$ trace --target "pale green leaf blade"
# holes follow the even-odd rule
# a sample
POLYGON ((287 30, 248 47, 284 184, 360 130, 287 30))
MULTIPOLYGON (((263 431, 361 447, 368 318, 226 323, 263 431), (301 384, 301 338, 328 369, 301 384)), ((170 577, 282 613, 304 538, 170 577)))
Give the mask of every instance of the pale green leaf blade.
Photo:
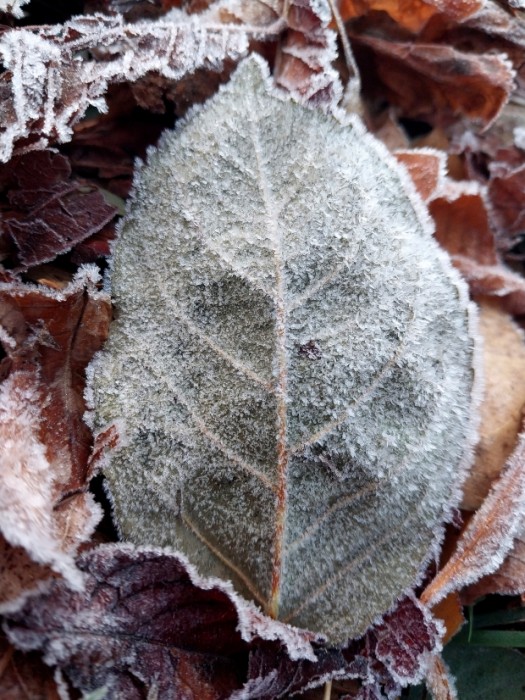
POLYGON ((474 381, 472 323, 465 290, 432 238, 420 204, 391 160, 358 123, 342 124, 332 117, 310 111, 271 93, 259 59, 246 60, 226 87, 173 133, 167 134, 140 174, 133 203, 115 250, 112 279, 117 315, 106 348, 92 368, 96 426, 124 418, 129 443, 114 456, 107 473, 122 534, 135 542, 173 546, 184 551, 204 574, 230 578, 242 593, 256 600, 266 611, 290 623, 324 633, 334 640, 359 635, 414 583, 425 560, 441 537, 441 524, 458 500, 459 484, 472 442, 471 394, 474 381))

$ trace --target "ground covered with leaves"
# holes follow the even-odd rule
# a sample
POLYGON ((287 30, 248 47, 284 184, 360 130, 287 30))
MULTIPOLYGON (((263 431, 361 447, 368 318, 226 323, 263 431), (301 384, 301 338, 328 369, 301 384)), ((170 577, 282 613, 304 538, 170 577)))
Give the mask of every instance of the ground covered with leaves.
POLYGON ((412 0, 341 0, 327 4, 318 0, 93 0, 53 3, 0 1, 0 215, 0 446, 0 607, 4 625, 0 646, 0 696, 9 700, 65 697, 189 699, 323 697, 354 700, 406 697, 519 699, 525 697, 525 613, 520 596, 525 593, 525 433, 524 257, 525 177, 525 21, 520 0, 412 0), (269 619, 235 593, 230 583, 204 580, 185 557, 165 550, 119 543, 100 475, 120 436, 111 428, 94 436, 86 423, 86 368, 107 339, 112 315, 111 299, 101 284, 116 229, 132 187, 134 163, 194 105, 202 103, 227 81, 239 60, 255 51, 269 62, 275 85, 311 109, 355 111, 408 171, 435 224, 435 236, 465 280, 479 309, 485 388, 480 407, 480 436, 461 506, 449 528, 440 559, 431 563, 418 588, 360 637, 336 648, 315 635, 269 619))

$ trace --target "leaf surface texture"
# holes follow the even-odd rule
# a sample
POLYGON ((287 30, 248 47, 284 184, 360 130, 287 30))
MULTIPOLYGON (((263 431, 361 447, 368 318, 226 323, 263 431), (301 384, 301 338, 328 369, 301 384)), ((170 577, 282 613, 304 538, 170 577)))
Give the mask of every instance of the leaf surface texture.
POLYGON ((96 427, 124 418, 129 442, 113 458, 107 473, 122 534, 136 543, 174 546, 185 552, 202 572, 233 580, 238 589, 280 620, 325 633, 333 640, 359 635, 413 583, 440 532, 440 525, 458 498, 458 473, 470 443, 473 346, 466 293, 432 237, 416 194, 407 195, 400 170, 358 123, 343 124, 332 117, 299 106, 271 91, 260 60, 252 58, 242 63, 231 82, 181 126, 166 135, 138 176, 134 200, 115 250, 112 279, 117 314, 107 346, 91 368, 96 427))

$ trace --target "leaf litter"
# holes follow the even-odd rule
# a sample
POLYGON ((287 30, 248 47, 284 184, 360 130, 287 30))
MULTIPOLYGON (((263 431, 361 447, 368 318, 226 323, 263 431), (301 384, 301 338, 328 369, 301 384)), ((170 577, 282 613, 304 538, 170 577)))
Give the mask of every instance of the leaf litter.
MULTIPOLYGON (((523 154, 519 127, 524 122, 519 102, 523 86, 523 24, 519 14, 492 2, 417 2, 408 7, 394 3, 382 3, 381 8, 373 3, 356 4, 344 1, 339 4, 362 75, 364 116, 373 131, 378 123, 387 123, 396 141, 408 154, 403 157, 416 163, 410 170, 426 199, 441 199, 434 207, 438 228, 446 233, 446 222, 465 221, 472 217, 476 224, 475 229, 456 228, 455 242, 442 241, 456 257, 455 264, 466 274, 472 291, 480 299, 482 294, 491 294, 492 304, 501 305, 510 313, 521 314, 523 306, 519 215, 523 190, 520 184, 523 154), (461 57, 474 73, 464 78, 456 72, 456 84, 465 87, 475 85, 483 97, 477 113, 470 89, 450 90, 450 96, 444 94, 437 81, 432 62, 425 64, 420 57, 430 48, 438 64, 445 68, 447 56, 461 57), (426 144, 439 149, 427 154, 434 163, 425 175, 414 148, 426 144), (397 92, 392 81, 394 67, 398 74, 397 84, 410 84, 422 103, 418 106, 412 96, 397 92), (497 69, 493 77, 483 72, 483 61, 478 59, 490 49, 497 69), (414 49, 404 72, 405 55, 399 54, 400 46, 422 45, 423 52, 414 49), (398 62, 386 59, 388 52, 378 50, 382 40, 393 42, 387 50, 398 52, 398 62), (415 131, 420 125, 431 132, 422 138, 415 131), (459 184, 459 190, 453 180, 465 180, 478 186, 459 184), (461 252, 457 246, 463 240, 467 247, 461 252), (390 102, 384 112, 385 95, 390 102), (508 79, 514 70, 514 84, 508 79)), ((280 3, 227 3, 220 3, 221 21, 246 24, 246 7, 251 8, 253 22, 263 20, 271 24, 277 16, 285 21, 269 42, 250 40, 249 49, 263 51, 274 67, 274 74, 292 77, 287 87, 295 96, 319 94, 326 108, 331 109, 341 93, 338 74, 344 84, 346 69, 338 58, 329 71, 329 62, 337 51, 331 31, 319 14, 320 3, 293 2, 293 15, 283 16, 280 3), (335 87, 316 93, 309 90, 308 75, 335 87), (284 68, 279 67, 278 55, 284 68)), ((87 83, 77 82, 76 86, 61 82, 63 111, 42 91, 36 90, 34 121, 25 117, 17 126, 18 136, 11 130, 1 138, 3 152, 34 150, 73 136, 73 146, 77 134, 107 146, 120 131, 118 125, 109 123, 103 141, 94 134, 102 116, 79 122, 91 94, 87 83), (38 113, 45 103, 50 110, 45 126, 42 112, 38 113), (55 127, 60 121, 62 127, 60 135, 55 127)), ((314 662, 292 661, 281 645, 266 641, 251 640, 250 664, 236 662, 238 689, 248 684, 247 667, 252 687, 259 687, 259 697, 263 697, 261 688, 266 688, 267 697, 285 696, 322 683, 325 678, 346 676, 341 664, 333 655, 323 664, 325 646, 316 642, 317 670, 314 662)), ((0 569, 6 599, 14 599, 19 593, 32 589, 39 578, 57 576, 46 564, 34 562, 23 547, 11 545, 2 539, 2 565, 0 569)), ((348 690, 334 681, 332 696, 349 692, 351 698, 392 697, 399 693, 399 686, 388 669, 375 656, 376 647, 368 638, 360 667, 361 689, 348 690)), ((517 525, 515 546, 499 570, 482 578, 479 591, 514 592, 522 590, 525 578, 520 551, 520 531, 517 525)), ((163 109, 165 121, 184 111, 198 98, 199 88, 193 93, 191 76, 172 82, 163 77, 156 98, 156 110, 163 109)), ((74 253, 55 262, 51 259, 49 272, 35 270, 31 277, 50 284, 52 274, 67 280, 57 286, 62 289, 71 275, 71 267, 85 259, 92 260, 108 252, 108 235, 102 231, 87 240, 88 249, 75 260, 74 253), (91 239, 95 257, 83 258, 88 252, 91 239), (101 238, 100 245, 95 242, 98 234, 101 238)), ((126 12, 125 23, 148 18, 154 23, 175 3, 99 2, 96 10, 126 12)), ((129 159, 126 172, 109 179, 96 168, 84 170, 80 160, 71 159, 73 180, 89 176, 91 186, 108 186, 126 197, 129 189, 129 159)), ((4 123, 16 123, 10 84, 11 74, 7 71, 2 76, 0 102, 6 116, 4 123)), ((118 436, 105 434, 100 437, 88 467, 88 472, 107 462, 106 449, 118 441, 118 436)), ((97 61, 113 61, 112 56, 100 54, 94 46, 78 56, 76 68, 92 66, 95 73, 83 73, 88 81, 95 75, 97 61)), ((144 141, 131 130, 125 152, 127 158, 144 154, 144 141)), ((428 653, 440 649, 438 638, 433 635, 422 656, 421 673, 427 668, 440 668, 440 661, 428 662, 428 653)), ((61 32, 48 27, 33 27, 30 31, 50 42, 62 46, 61 32)), ((206 68, 193 77, 202 83, 201 95, 206 98, 217 83, 206 68)), ((0 278, 10 284, 26 286, 19 274, 6 268, 0 274, 0 278)), ((97 77, 93 86, 100 91, 94 103, 101 106, 100 95, 112 103, 114 88, 108 92, 97 77)), ((392 619, 394 632, 391 646, 395 649, 405 624, 397 621, 395 610, 392 619)), ((460 623, 451 607, 441 614, 453 630, 460 623)), ((0 247, 4 260, 14 252, 12 244, 3 235, 0 247)), ((0 688, 4 691, 17 673, 0 673, 0 688)), ((219 81, 226 80, 234 62, 226 62, 224 71, 217 65, 219 81)), ((427 638, 421 627, 415 626, 411 642, 427 638)), ((8 357, 2 364, 4 377, 8 380, 13 368, 8 357)), ((476 595, 475 584, 459 590, 463 598, 476 595)), ((133 676, 137 697, 146 697, 144 686, 133 676)), ((23 655, 11 649, 7 655, 23 665, 23 655)), ((122 157, 122 151, 106 159, 108 168, 122 157)), ((45 447, 50 438, 42 428, 38 438, 45 447)), ((191 13, 204 4, 185 4, 185 11, 191 13)), ((45 385, 52 372, 33 389, 45 392, 45 385)), ((145 135, 146 143, 155 143, 157 131, 145 135)), ((16 8, 31 13, 30 4, 15 3, 16 8)), ((65 61, 62 77, 74 75, 65 61)), ((19 683, 12 697, 25 697, 19 683)), ((45 353, 39 364, 45 367, 51 355, 45 353)), ((47 587, 64 586, 58 581, 48 580, 47 587)), ((475 468, 482 472, 486 468, 481 458, 475 468)), ((28 31, 14 28, 12 37, 23 34, 28 31)), ((486 366, 486 375, 490 376, 492 360, 486 366)), ((506 441, 513 442, 510 426, 506 441)), ((131 84, 131 95, 138 85, 140 81, 131 84)), ((9 345, 9 339, 2 334, 2 343, 9 345)), ((63 149, 63 156, 71 156, 72 151, 63 149)), ((457 71, 459 64, 452 62, 450 67, 457 71)), ((142 106, 149 110, 148 96, 142 106)), ((419 652, 413 647, 416 664, 419 652)), ((114 68, 120 59, 115 53, 114 68)), ((41 75, 53 75, 47 69, 41 75)), ((68 527, 64 518, 60 527, 68 527)), ((63 695, 65 681, 60 681, 63 695)), ((15 161, 6 164, 10 170, 15 161)), ((54 685, 50 674, 47 682, 54 685)), ((87 37, 95 37, 86 29, 87 37)), ((497 402, 497 387, 493 398, 497 402)), ((85 488, 86 470, 82 482, 85 488)), ((439 616, 439 604, 434 613, 439 616)))

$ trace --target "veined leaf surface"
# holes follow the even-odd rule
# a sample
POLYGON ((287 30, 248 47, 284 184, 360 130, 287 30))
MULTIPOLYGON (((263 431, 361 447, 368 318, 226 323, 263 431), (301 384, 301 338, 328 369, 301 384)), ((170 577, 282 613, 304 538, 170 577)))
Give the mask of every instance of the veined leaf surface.
POLYGON ((400 170, 357 122, 343 124, 332 117, 302 108, 270 90, 262 61, 253 57, 242 63, 231 82, 176 130, 167 134, 138 176, 134 200, 115 249, 112 283, 117 313, 106 347, 91 368, 96 426, 123 418, 129 443, 114 455, 107 473, 122 534, 136 543, 174 546, 186 553, 203 573, 231 579, 240 592, 256 600, 270 615, 339 640, 360 634, 412 584, 440 535, 441 525, 458 498, 458 478, 470 450, 474 347, 467 296, 444 254, 439 251, 415 194, 408 195, 400 170))

